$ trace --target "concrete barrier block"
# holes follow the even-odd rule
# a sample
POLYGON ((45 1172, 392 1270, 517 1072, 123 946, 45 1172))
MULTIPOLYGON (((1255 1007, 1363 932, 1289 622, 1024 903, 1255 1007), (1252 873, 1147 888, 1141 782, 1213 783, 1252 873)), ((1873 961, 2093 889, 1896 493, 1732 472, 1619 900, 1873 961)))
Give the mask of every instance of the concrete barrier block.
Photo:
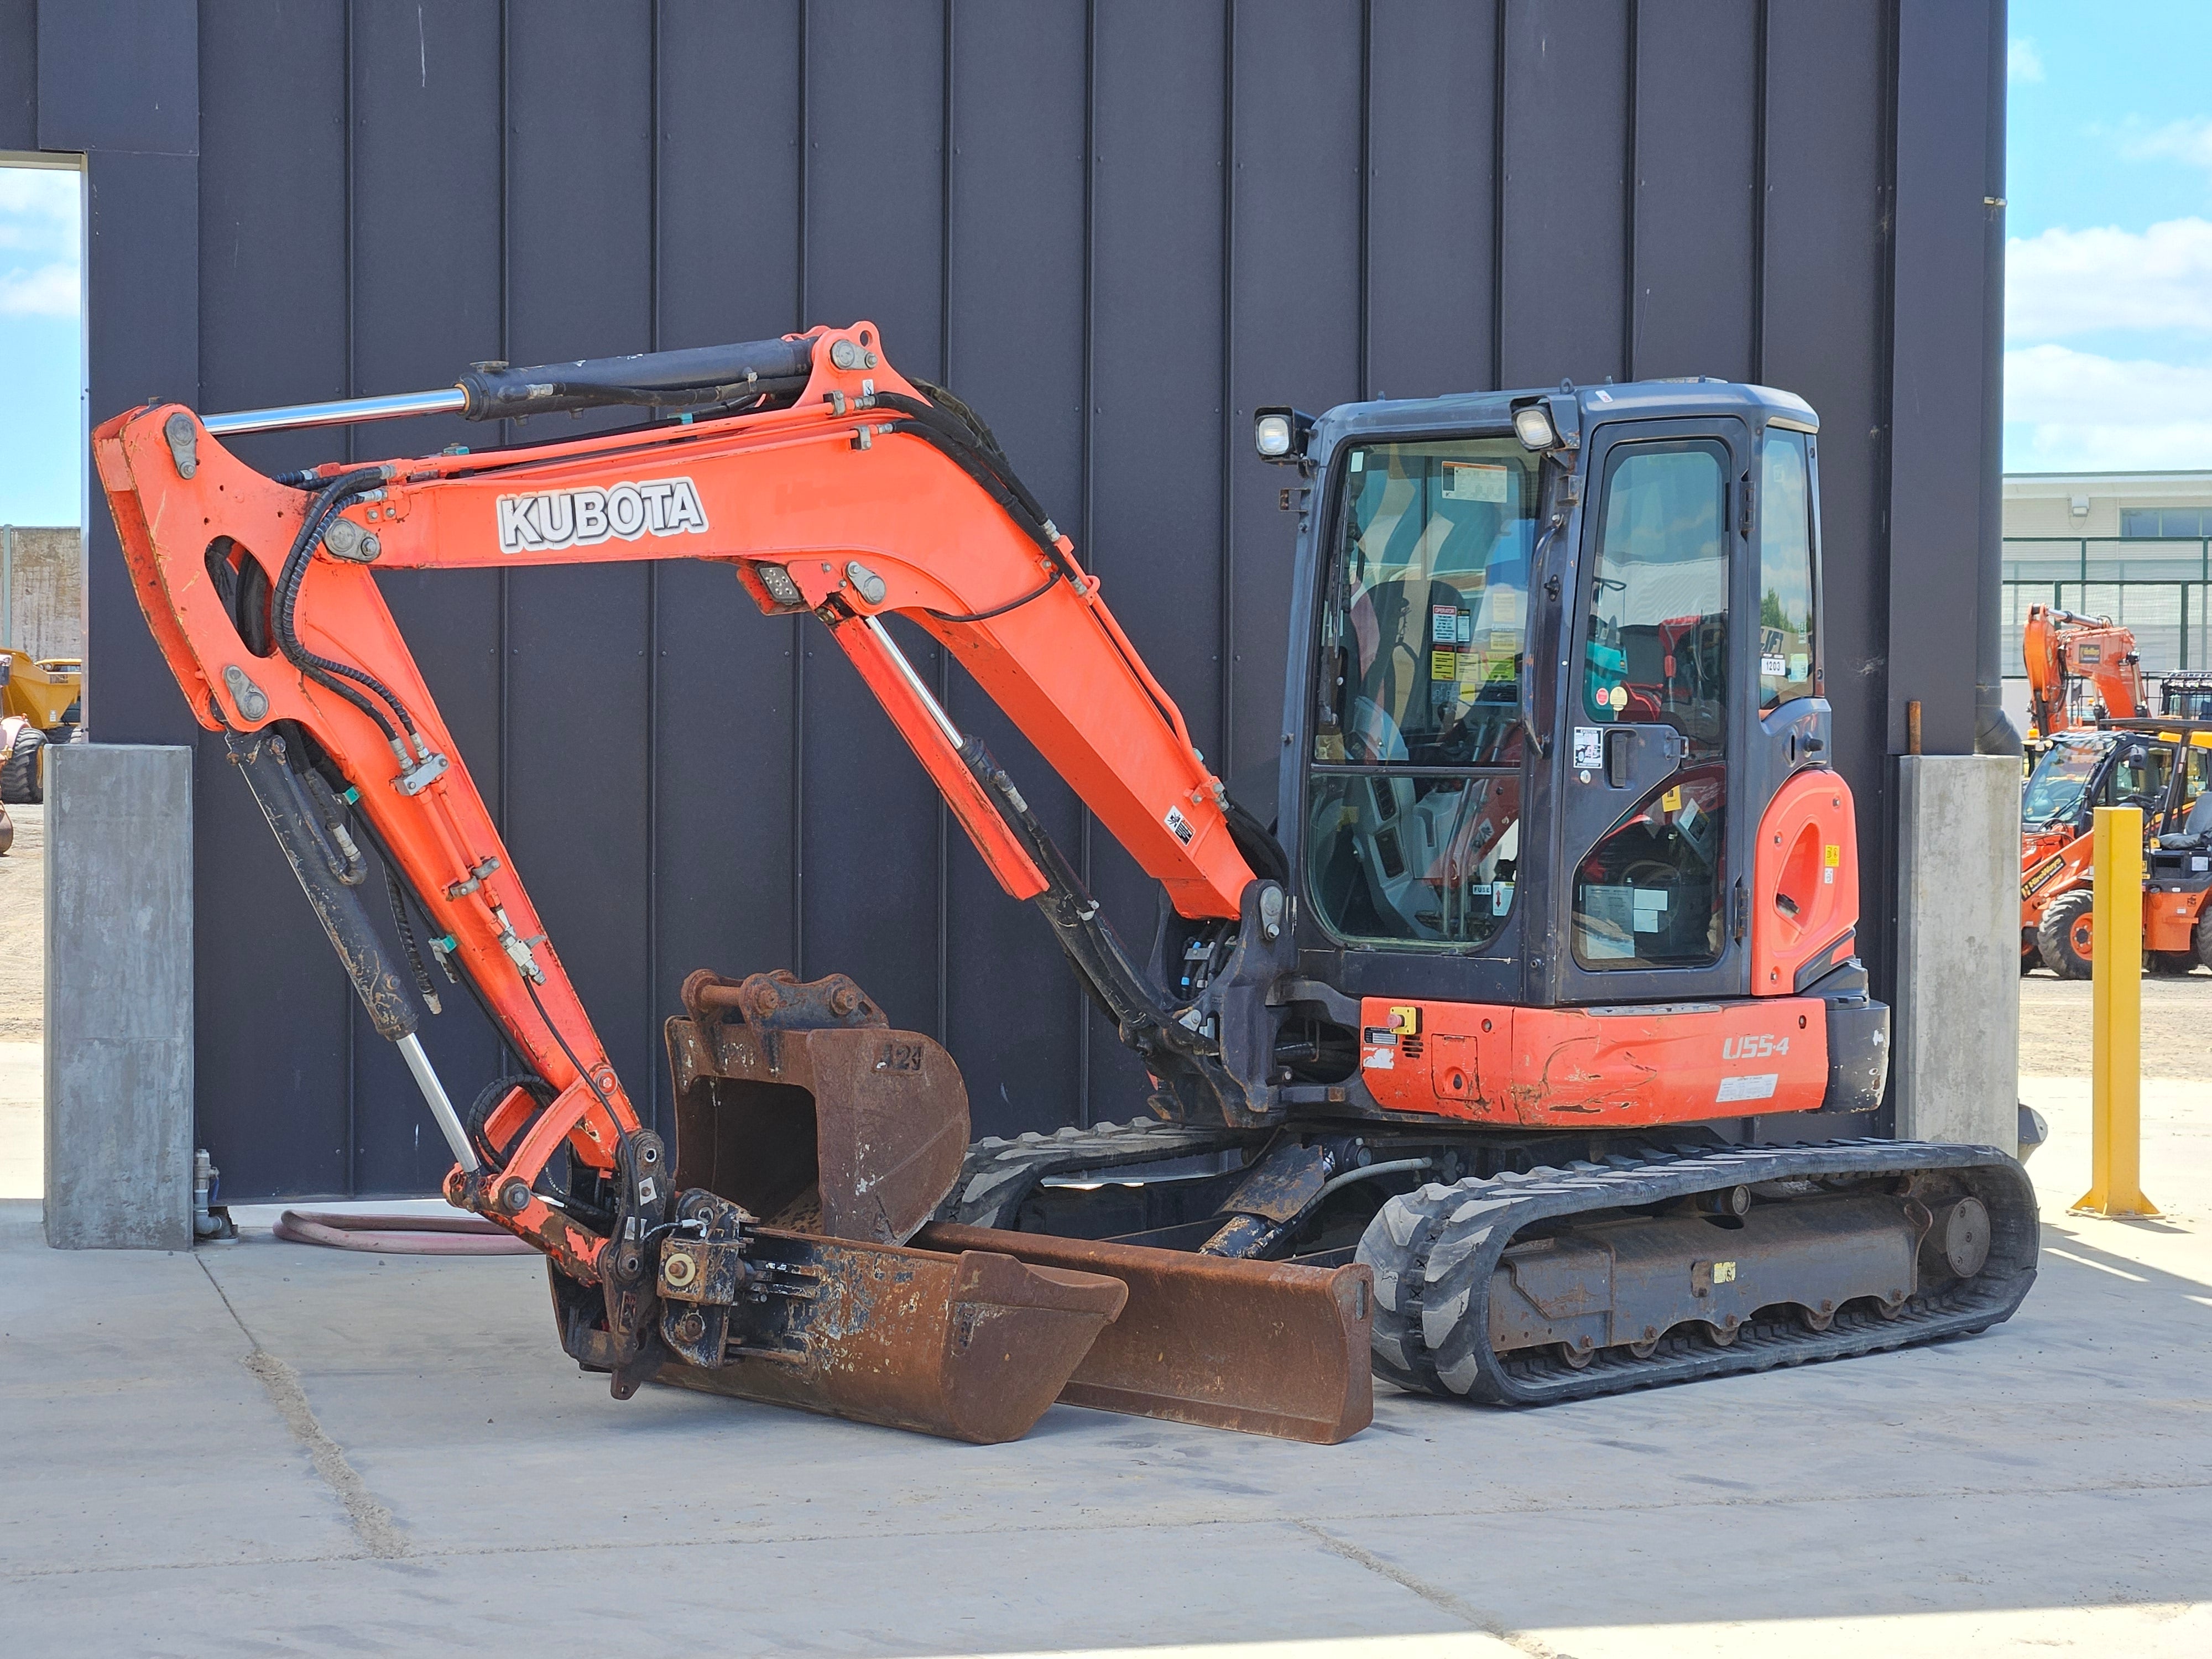
POLYGON ((1899 758, 1899 946, 1892 1094, 1899 1137, 1990 1145, 2017 1154, 2020 763, 2004 756, 1921 756, 1899 758))
POLYGON ((51 1247, 185 1249, 192 1245, 193 996, 191 750, 185 747, 73 744, 53 746, 47 757, 45 1236, 51 1247))

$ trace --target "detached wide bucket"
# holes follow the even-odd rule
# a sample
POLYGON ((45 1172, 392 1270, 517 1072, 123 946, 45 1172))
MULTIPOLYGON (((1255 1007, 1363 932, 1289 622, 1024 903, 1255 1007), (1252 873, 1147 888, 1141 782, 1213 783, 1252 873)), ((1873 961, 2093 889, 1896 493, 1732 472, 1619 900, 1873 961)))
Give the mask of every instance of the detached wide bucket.
POLYGON ((725 1364, 718 1370, 672 1362, 656 1373, 657 1382, 982 1443, 1018 1439, 1063 1391, 1071 1375, 1127 1301, 1129 1291, 1115 1278, 1022 1262, 1003 1253, 975 1249, 951 1254, 833 1240, 762 1228, 753 1233, 749 1263, 769 1267, 775 1291, 735 1310, 725 1364))
POLYGON ((1373 1419, 1370 1348, 1373 1305, 1371 1268, 1356 1264, 1329 1268, 1222 1258, 1103 1241, 1089 1241, 937 1223, 922 1231, 915 1241, 933 1250, 1001 1251, 1036 1267, 1110 1276, 1128 1287, 1128 1306, 1076 1364, 1059 1397, 1064 1403, 1322 1444, 1335 1444, 1361 1431, 1373 1419))

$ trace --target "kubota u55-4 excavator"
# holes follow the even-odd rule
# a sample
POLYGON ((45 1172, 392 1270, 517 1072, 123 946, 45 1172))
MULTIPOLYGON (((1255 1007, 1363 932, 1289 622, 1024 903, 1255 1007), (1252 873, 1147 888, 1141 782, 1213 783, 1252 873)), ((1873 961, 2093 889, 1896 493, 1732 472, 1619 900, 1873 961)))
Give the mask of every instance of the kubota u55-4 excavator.
POLYGON ((1796 397, 1709 380, 1259 412, 1257 450, 1290 471, 1299 530, 1279 779, 1272 800, 1233 801, 1058 530, 963 404, 896 374, 864 324, 768 342, 521 369, 481 364, 441 392, 204 419, 174 404, 130 410, 98 428, 95 458, 145 614, 198 720, 223 736, 380 1033, 398 1044, 456 1158, 446 1194, 547 1254, 562 1342, 624 1398, 647 1377, 979 1440, 1018 1435, 1053 1399, 1327 1442, 1369 1420, 1369 1364, 1409 1390, 1528 1404, 1854 1353, 1981 1330, 2010 1316, 2034 1278, 2037 1218, 2024 1171, 2001 1151, 1867 1138, 1886 1080, 1888 1021, 1853 952, 1859 895, 1850 793, 1832 769, 1818 640, 1817 421, 1796 397), (378 591, 377 569, 665 559, 724 562, 765 612, 811 612, 848 653, 1009 895, 1032 902, 1153 1082, 1129 1122, 967 1148, 966 1100, 951 1058, 845 981, 693 975, 667 1030, 676 1105, 674 1153, 639 1121, 378 591), (883 625, 896 613, 943 645, 1166 894, 1148 956, 1127 948, 993 756, 949 718, 883 625), (447 410, 481 421, 622 404, 690 416, 560 441, 262 477, 223 449, 229 433, 447 410), (416 916, 439 967, 477 995, 520 1064, 457 1111, 417 1042, 416 916), (403 951, 373 928, 356 891, 380 858, 403 951))

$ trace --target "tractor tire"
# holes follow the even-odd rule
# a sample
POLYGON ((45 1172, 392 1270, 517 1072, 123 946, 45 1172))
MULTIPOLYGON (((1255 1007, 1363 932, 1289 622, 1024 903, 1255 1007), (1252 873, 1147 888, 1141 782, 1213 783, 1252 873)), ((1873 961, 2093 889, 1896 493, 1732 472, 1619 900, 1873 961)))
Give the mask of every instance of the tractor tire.
POLYGON ((2212 969, 2212 901, 2209 901, 2200 911, 2194 932, 2194 952, 2197 962, 2208 969, 2212 969))
POLYGON ((2192 973, 2197 964, 2197 958, 2193 951, 2157 951, 2147 952, 2148 970, 2153 975, 2160 977, 2185 976, 2192 973))
POLYGON ((0 757, 0 804, 36 805, 43 801, 42 775, 40 762, 45 738, 37 728, 27 726, 20 729, 4 757, 0 757))
POLYGON ((2039 949, 2045 965, 2062 978, 2085 980, 2092 977, 2094 963, 2093 891, 2086 887, 2063 895, 2046 908, 2038 929, 2039 949))

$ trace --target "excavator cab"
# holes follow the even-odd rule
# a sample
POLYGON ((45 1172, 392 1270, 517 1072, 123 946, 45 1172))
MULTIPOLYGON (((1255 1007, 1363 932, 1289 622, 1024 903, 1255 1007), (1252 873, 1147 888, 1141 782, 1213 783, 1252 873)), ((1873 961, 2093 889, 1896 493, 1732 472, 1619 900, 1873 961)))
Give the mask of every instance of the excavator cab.
MULTIPOLYGON (((1300 865, 1297 975, 1340 995, 1300 1001, 1286 1105, 1329 1104, 1520 1120, 1595 1104, 1561 1099, 1537 1110, 1462 1070, 1457 1085, 1368 1035, 1388 1022, 1345 1018, 1350 1002, 1437 1000, 1537 1011, 1636 1003, 1715 1003, 1812 991, 1850 960, 1856 911, 1846 794, 1826 764, 1832 737, 1817 645, 1817 423, 1808 406, 1783 392, 1703 381, 1349 406, 1314 422, 1303 460, 1314 482, 1300 534, 1299 599, 1277 815, 1300 865)), ((1778 1074, 1767 1110, 1818 1108, 1829 1079, 1818 1065, 1778 1074)), ((1863 1010, 1863 981, 1848 972, 1829 989, 1863 1010)), ((1685 1120, 1712 1115, 1718 1101, 1684 1097, 1674 1109, 1685 1120)))

